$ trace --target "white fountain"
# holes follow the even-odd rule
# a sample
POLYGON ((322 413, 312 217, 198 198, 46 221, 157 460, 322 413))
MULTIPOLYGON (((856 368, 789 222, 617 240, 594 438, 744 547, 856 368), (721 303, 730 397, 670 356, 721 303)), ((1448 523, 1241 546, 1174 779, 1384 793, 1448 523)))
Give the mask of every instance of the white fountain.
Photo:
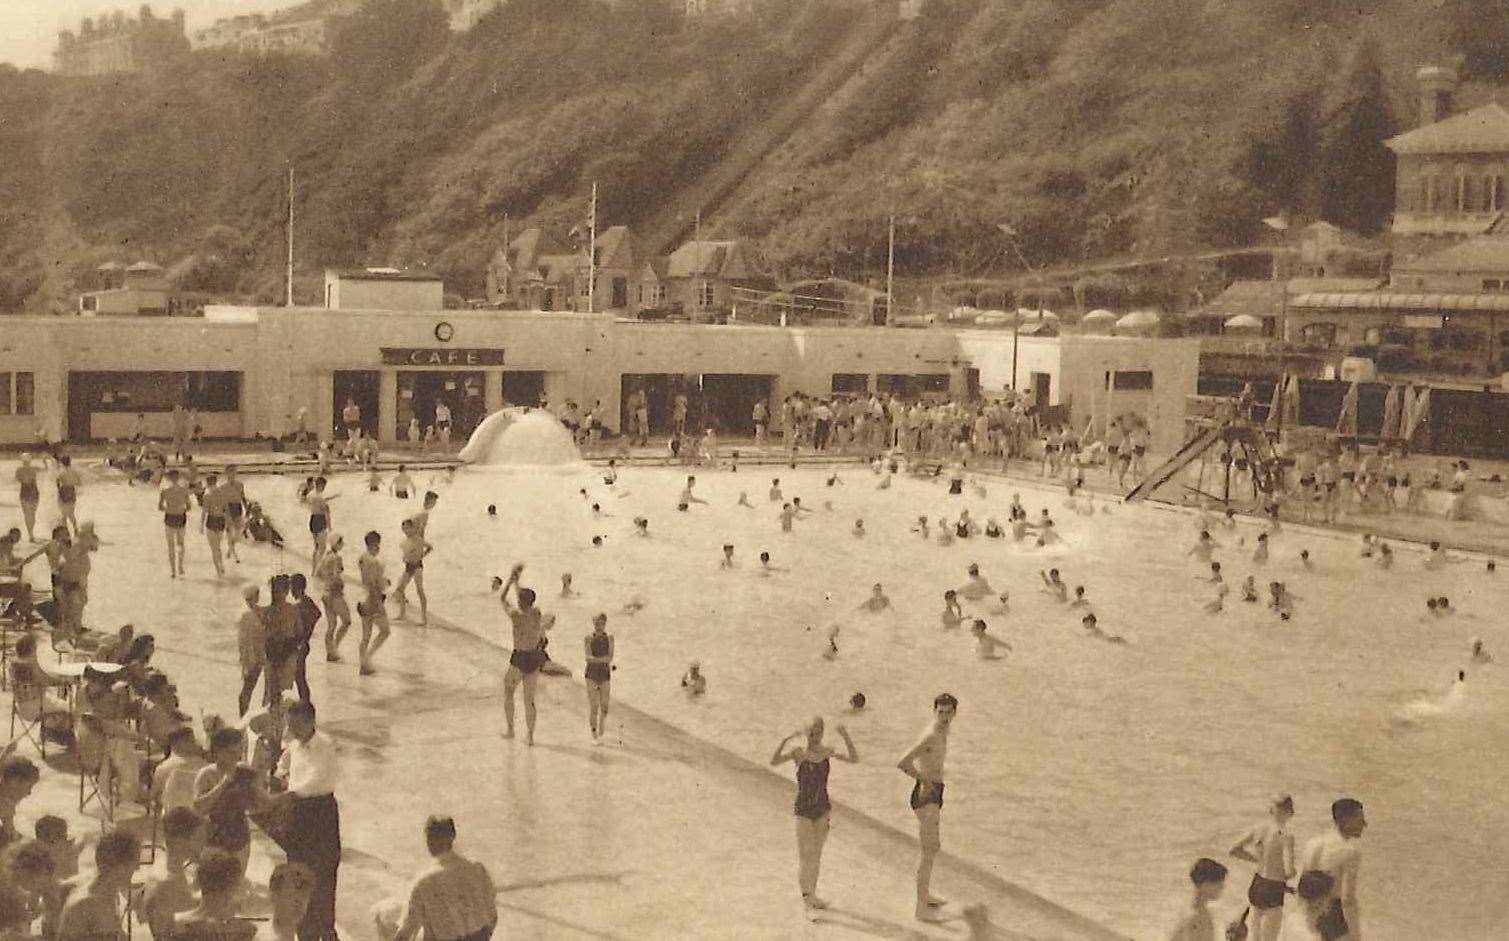
POLYGON ((550 413, 539 409, 507 408, 490 415, 479 424, 459 454, 460 458, 469 468, 492 471, 541 471, 581 472, 587 467, 568 430, 550 413))

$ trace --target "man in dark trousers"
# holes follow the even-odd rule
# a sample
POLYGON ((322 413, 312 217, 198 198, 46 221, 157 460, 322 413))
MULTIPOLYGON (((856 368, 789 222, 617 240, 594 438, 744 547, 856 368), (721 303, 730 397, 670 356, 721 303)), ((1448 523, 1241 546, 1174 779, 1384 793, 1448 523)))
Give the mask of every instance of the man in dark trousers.
POLYGON ((316 730, 315 707, 307 701, 300 701, 289 707, 286 744, 279 766, 279 776, 286 782, 287 790, 275 799, 284 814, 285 825, 279 830, 281 844, 290 861, 305 864, 315 876, 310 901, 298 932, 299 941, 338 941, 335 923, 335 899, 341 851, 339 808, 333 791, 339 779, 339 765, 332 740, 316 730))

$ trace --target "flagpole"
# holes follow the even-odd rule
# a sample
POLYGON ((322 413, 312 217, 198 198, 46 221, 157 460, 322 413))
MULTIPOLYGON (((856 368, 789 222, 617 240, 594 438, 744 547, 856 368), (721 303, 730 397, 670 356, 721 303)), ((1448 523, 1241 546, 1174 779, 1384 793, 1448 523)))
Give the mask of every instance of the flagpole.
POLYGON ((587 313, 593 313, 595 302, 595 286, 596 264, 595 246, 597 202, 597 183, 594 181, 592 188, 591 204, 589 222, 589 272, 587 313))
POLYGON ((893 302, 894 254, 895 220, 893 211, 889 218, 888 251, 886 290, 887 305, 886 312, 886 326, 892 322, 894 309, 893 302))
POLYGON ((285 306, 292 307, 294 302, 293 297, 294 267, 294 170, 290 160, 288 167, 288 199, 286 283, 286 299, 285 306))

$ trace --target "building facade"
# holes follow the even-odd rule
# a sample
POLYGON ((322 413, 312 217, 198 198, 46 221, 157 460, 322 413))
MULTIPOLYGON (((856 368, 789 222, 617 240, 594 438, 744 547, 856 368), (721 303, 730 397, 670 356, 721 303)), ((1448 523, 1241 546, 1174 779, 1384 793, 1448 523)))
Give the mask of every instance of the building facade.
POLYGON ((444 283, 440 277, 427 272, 382 268, 348 270, 326 269, 324 283, 325 309, 440 310, 444 305, 444 283))
POLYGON ((139 18, 128 18, 121 12, 95 18, 84 18, 77 33, 66 30, 60 32, 53 56, 55 72, 62 75, 79 76, 98 76, 137 71, 166 60, 189 50, 189 44, 185 31, 185 18, 182 10, 174 10, 169 18, 154 17, 144 5, 139 18))
POLYGON ((1185 399, 1197 389, 1198 341, 1099 337, 1014 337, 1000 330, 896 330, 671 324, 566 312, 469 310, 431 311, 209 307, 204 317, 161 320, 11 317, 0 348, 0 376, 9 395, 9 413, 0 413, 0 442, 29 444, 38 430, 75 442, 124 437, 138 412, 146 414, 150 433, 165 433, 177 401, 197 410, 208 437, 287 434, 301 408, 307 412, 309 429, 330 432, 347 400, 357 403, 369 430, 386 442, 405 440, 410 422, 428 423, 439 400, 448 403, 463 432, 488 412, 507 404, 601 403, 608 427, 619 428, 622 406, 632 391, 645 390, 664 410, 670 388, 695 389, 709 423, 732 432, 745 431, 754 399, 776 402, 793 392, 979 390, 987 394, 1012 386, 1031 391, 1038 404, 1066 406, 1076 425, 1109 409, 1141 412, 1153 421, 1159 451, 1180 444, 1185 399))

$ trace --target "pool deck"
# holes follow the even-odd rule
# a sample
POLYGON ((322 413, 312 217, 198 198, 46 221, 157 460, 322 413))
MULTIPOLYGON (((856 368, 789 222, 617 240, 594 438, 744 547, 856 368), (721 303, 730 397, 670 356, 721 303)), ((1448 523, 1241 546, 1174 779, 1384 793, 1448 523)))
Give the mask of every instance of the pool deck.
MULTIPOLYGON (((501 681, 506 665, 506 640, 498 625, 458 625, 444 619, 445 601, 437 597, 428 630, 397 622, 374 678, 356 676, 354 635, 345 640, 346 663, 326 664, 316 651, 309 666, 321 727, 340 745, 344 766, 341 799, 344 846, 338 916, 347 939, 375 938, 369 913, 375 902, 405 893, 408 879, 425 864, 421 826, 427 813, 448 812, 457 818, 461 851, 487 863, 498 885, 505 934, 535 938, 956 938, 967 935, 958 908, 980 901, 988 905, 994 927, 985 937, 1013 939, 1111 939, 1125 937, 1033 894, 998 872, 944 852, 933 885, 951 904, 944 925, 925 926, 912 919, 913 871, 917 844, 898 772, 896 814, 881 821, 843 806, 843 768, 834 776, 835 809, 820 891, 833 905, 815 921, 806 919, 797 894, 789 775, 744 759, 616 701, 607 744, 591 746, 585 723, 585 692, 578 678, 542 682, 538 744, 502 740, 501 681)), ((106 546, 96 557, 88 621, 101 629, 129 621, 158 638, 157 662, 177 681, 186 711, 233 713, 237 674, 234 623, 241 609, 240 588, 282 570, 304 570, 308 559, 255 546, 224 581, 212 578, 203 542, 191 535, 188 578, 164 579, 160 530, 139 528, 145 493, 96 485, 85 492, 81 515, 96 522, 106 546)), ((73 764, 49 749, 50 771, 18 816, 24 830, 42 813, 61 812, 82 834, 73 764)), ((279 851, 258 832, 251 873, 264 879, 279 851)))

